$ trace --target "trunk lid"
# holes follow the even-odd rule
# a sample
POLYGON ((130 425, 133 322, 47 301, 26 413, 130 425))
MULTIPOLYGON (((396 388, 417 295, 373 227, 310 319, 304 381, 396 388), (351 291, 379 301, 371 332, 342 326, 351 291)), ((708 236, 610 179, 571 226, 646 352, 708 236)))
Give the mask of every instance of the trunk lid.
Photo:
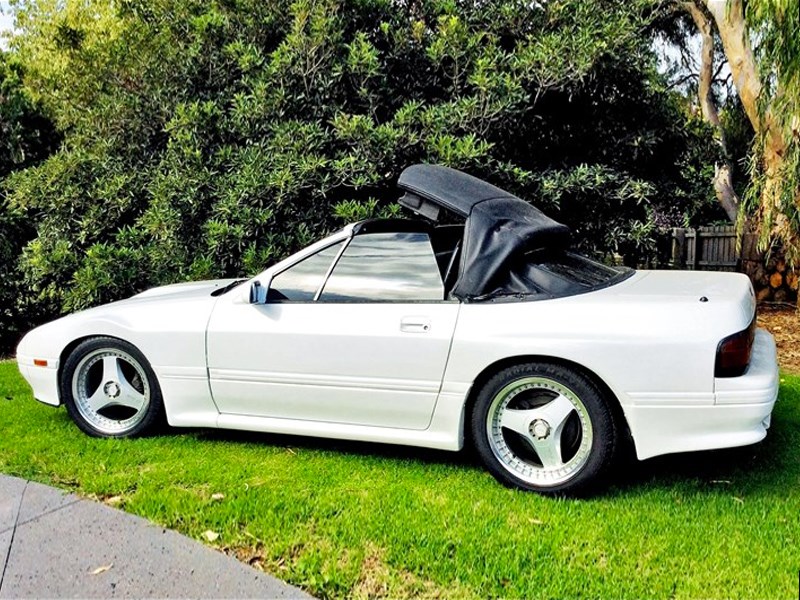
POLYGON ((742 329, 746 328, 754 317, 756 302, 751 282, 747 276, 738 273, 690 271, 655 271, 638 271, 629 279, 609 289, 615 290, 620 297, 631 301, 658 304, 667 301, 671 303, 702 303, 737 313, 739 317, 737 325, 742 329))

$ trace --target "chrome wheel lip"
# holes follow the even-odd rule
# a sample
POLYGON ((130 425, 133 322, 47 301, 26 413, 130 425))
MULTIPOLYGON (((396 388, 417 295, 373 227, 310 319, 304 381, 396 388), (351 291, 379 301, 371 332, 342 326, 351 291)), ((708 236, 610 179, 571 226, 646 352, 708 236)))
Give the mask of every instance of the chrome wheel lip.
POLYGON ((486 431, 490 449, 499 464, 514 477, 530 485, 541 488, 555 487, 572 479, 585 467, 589 460, 594 436, 590 417, 585 406, 578 396, 567 386, 551 378, 534 376, 520 378, 507 384, 494 396, 487 412, 486 423, 486 431), (532 389, 547 390, 564 397, 571 403, 580 420, 581 430, 581 440, 577 452, 559 468, 550 468, 530 464, 517 456, 505 441, 500 423, 501 417, 511 401, 520 393, 532 389))
MULTIPOLYGON (((94 350, 88 353, 80 360, 73 373, 71 384, 72 395, 76 409, 83 419, 94 429, 100 433, 108 435, 123 435, 132 431, 145 419, 150 405, 151 391, 148 378, 140 362, 125 351, 114 348, 108 347, 94 350), (135 370, 142 383, 144 400, 142 405, 130 418, 118 420, 105 417, 89 405, 89 399, 91 392, 88 388, 89 371, 96 363, 108 357, 124 361, 135 370)), ((99 388, 111 389, 108 381, 100 381, 99 388)), ((112 382, 116 389, 112 390, 119 396, 119 382, 112 382)))

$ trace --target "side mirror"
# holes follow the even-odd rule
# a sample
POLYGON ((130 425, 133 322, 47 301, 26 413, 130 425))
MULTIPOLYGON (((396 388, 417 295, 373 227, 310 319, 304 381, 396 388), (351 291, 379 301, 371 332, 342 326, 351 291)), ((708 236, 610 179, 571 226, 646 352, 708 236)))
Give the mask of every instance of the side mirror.
POLYGON ((251 283, 249 294, 249 300, 250 304, 265 304, 267 299, 267 295, 269 287, 261 285, 260 281, 256 280, 251 283))

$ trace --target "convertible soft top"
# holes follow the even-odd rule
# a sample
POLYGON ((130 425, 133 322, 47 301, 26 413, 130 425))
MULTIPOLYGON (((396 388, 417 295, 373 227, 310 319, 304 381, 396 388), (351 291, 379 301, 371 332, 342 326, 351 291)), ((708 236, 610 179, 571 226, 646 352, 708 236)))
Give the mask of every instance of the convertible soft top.
POLYGON ((478 298, 492 291, 499 280, 506 279, 512 260, 531 250, 565 248, 569 243, 570 231, 568 227, 553 220, 525 201, 493 185, 465 173, 446 167, 435 165, 414 165, 401 172, 397 186, 407 192, 399 201, 402 205, 436 221, 441 207, 467 219, 460 249, 459 275, 451 292, 454 297, 465 300, 478 298))

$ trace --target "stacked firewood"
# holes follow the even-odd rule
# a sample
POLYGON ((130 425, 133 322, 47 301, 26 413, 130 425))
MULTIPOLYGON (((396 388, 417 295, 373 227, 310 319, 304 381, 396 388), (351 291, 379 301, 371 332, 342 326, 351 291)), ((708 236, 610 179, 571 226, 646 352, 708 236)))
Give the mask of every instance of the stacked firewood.
POLYGON ((746 235, 742 255, 742 269, 752 280, 758 302, 772 301, 793 303, 797 302, 798 288, 798 279, 800 275, 800 269, 789 267, 781 252, 774 250, 768 256, 751 250, 747 243, 746 235))

